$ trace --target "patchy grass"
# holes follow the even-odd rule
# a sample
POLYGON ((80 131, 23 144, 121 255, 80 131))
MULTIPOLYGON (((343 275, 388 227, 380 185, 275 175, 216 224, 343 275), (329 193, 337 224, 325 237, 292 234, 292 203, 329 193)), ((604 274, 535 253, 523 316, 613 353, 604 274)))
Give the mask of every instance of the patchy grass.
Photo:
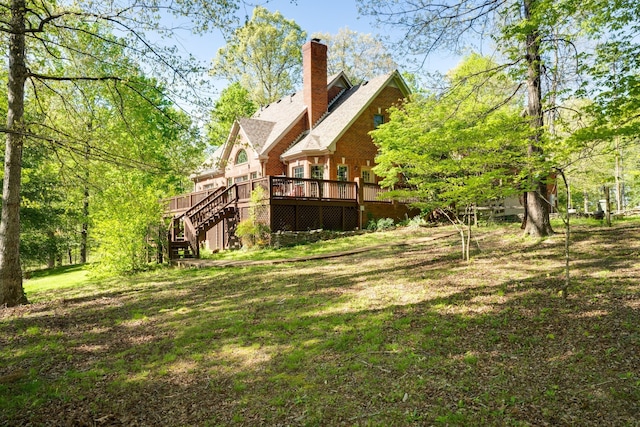
MULTIPOLYGON (((403 228, 391 231, 375 232, 366 232, 362 234, 352 235, 324 241, 275 249, 271 248, 257 248, 237 250, 229 250, 211 254, 210 251, 204 251, 203 258, 217 260, 264 260, 285 259, 301 257, 309 257, 343 251, 352 250, 356 248, 389 244, 400 244, 409 237, 413 238, 433 235, 435 229, 416 227, 414 228, 403 228)), ((438 232, 454 232, 452 227, 438 227, 438 232)))
MULTIPOLYGON (((561 235, 541 241, 522 239, 517 227, 482 229, 476 234, 475 255, 469 264, 459 261, 457 237, 389 246, 342 258, 268 266, 156 271, 121 279, 80 281, 71 287, 45 286, 35 278, 25 284, 33 305, 0 311, 0 425, 291 425, 295 426, 364 425, 582 425, 638 426, 640 386, 640 224, 626 222, 611 228, 576 227, 572 236, 573 281, 567 301, 558 296, 563 266, 563 240, 561 235)), ((405 231, 390 232, 389 242, 410 240, 405 231)))

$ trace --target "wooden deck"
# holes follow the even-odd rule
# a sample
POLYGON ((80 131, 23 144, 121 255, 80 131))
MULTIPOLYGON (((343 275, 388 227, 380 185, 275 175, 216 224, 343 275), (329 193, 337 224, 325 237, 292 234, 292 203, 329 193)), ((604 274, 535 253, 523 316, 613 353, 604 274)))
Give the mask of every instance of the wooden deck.
POLYGON ((240 243, 233 240, 235 227, 241 220, 248 218, 252 191, 261 186, 266 196, 261 203, 259 221, 270 226, 271 231, 303 231, 316 229, 341 230, 345 231, 363 228, 370 219, 384 217, 402 218, 408 211, 407 206, 383 199, 385 191, 375 184, 355 182, 307 179, 276 176, 268 177, 234 184, 231 186, 191 193, 164 200, 165 211, 172 219, 169 241, 175 243, 169 257, 191 255, 198 257, 200 244, 206 239, 213 248, 224 249, 236 246, 240 243), (188 242, 191 251, 187 250, 184 242, 188 242))

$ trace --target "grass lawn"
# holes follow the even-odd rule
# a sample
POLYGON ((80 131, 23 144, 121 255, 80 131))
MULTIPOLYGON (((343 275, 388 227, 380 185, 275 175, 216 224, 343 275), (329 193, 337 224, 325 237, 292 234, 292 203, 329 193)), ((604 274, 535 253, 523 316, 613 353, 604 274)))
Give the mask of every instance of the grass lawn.
MULTIPOLYGON (((387 243, 375 250, 338 258, 284 264, 186 270, 167 269, 121 278, 95 280, 82 269, 40 274, 24 283, 32 305, 0 310, 0 425, 82 425, 343 426, 504 425, 639 426, 640 417, 640 222, 625 221, 608 228, 578 223, 572 235, 572 283, 567 301, 557 294, 563 279, 564 243, 562 234, 543 241, 522 238, 518 226, 477 230, 472 262, 460 262, 457 237, 415 240, 451 229, 397 230, 362 241, 343 239, 315 249, 298 247, 296 254, 387 243)), ((284 251, 277 255, 261 253, 259 259, 281 258, 284 251)))

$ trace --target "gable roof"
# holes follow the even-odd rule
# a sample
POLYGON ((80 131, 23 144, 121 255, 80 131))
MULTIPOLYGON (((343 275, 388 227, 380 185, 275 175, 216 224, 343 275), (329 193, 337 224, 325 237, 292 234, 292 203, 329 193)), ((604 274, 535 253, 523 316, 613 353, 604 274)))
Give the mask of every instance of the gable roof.
MULTIPOLYGON (((303 132, 280 157, 285 160, 299 155, 324 154, 335 151, 335 144, 384 88, 390 85, 399 88, 405 96, 411 92, 398 71, 394 71, 353 87, 344 71, 327 77, 327 91, 334 87, 338 87, 342 89, 334 99, 329 101, 329 110, 313 129, 303 132)), ((194 175, 198 177, 215 175, 224 173, 224 160, 228 159, 238 135, 242 133, 258 157, 266 158, 271 150, 307 112, 302 91, 284 97, 275 102, 263 107, 250 118, 242 118, 235 121, 226 142, 218 148, 202 169, 194 175)))
POLYGON ((351 88, 353 85, 344 72, 345 71, 340 72, 328 77, 327 91, 334 86, 338 86, 347 88, 351 88))
MULTIPOLYGON (((256 151, 259 157, 266 157, 270 151, 307 112, 307 107, 304 102, 303 92, 300 91, 284 97, 260 109, 250 118, 242 118, 236 121, 225 144, 224 156, 228 156, 238 132, 243 132, 252 148, 256 151)), ((347 89, 353 86, 343 71, 327 77, 327 91, 335 86, 347 89)))
POLYGON ((223 173, 223 169, 221 165, 221 161, 223 153, 224 145, 219 146, 214 151, 201 166, 199 169, 189 176, 190 179, 195 179, 199 178, 212 177, 219 174, 223 173))
POLYGON ((260 156, 266 156, 273 146, 300 120, 307 110, 302 92, 301 91, 285 97, 262 108, 254 114, 251 120, 258 120, 272 123, 271 131, 261 143, 250 141, 254 147, 260 147, 256 150, 260 156))
POLYGON ((410 90, 397 70, 388 74, 380 76, 356 86, 349 88, 330 109, 328 115, 320 122, 302 139, 282 154, 281 159, 287 159, 306 154, 326 154, 335 151, 335 144, 384 88, 391 85, 399 88, 404 95, 408 95, 410 90))
POLYGON ((268 138, 276 124, 275 122, 249 118, 240 118, 238 121, 240 128, 255 151, 259 153, 264 146, 268 139, 268 138))

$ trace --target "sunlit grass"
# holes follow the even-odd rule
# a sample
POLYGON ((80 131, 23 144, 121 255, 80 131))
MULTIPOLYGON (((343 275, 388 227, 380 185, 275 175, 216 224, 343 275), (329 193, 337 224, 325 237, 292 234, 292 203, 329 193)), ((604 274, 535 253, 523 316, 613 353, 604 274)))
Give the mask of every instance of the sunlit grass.
POLYGON ((68 266, 51 269, 37 271, 30 273, 30 278, 24 281, 25 292, 32 294, 59 289, 70 288, 81 286, 89 282, 90 278, 90 272, 87 266, 80 265, 68 266))
MULTIPOLYGON (((563 425, 634 425, 640 394, 637 347, 640 334, 636 267, 626 254, 640 246, 640 230, 624 227, 607 234, 582 228, 574 244, 582 258, 576 269, 568 301, 557 294, 563 251, 561 240, 543 244, 522 239, 518 227, 477 229, 479 245, 472 263, 459 262, 457 237, 417 240, 444 229, 422 230, 423 234, 395 231, 384 237, 388 243, 366 252, 342 258, 237 268, 169 269, 110 279, 75 276, 76 270, 32 279, 25 283, 34 305, 0 312, 0 425, 76 424, 105 422, 147 425, 563 425), (599 255, 606 248, 606 260, 599 255)), ((353 240, 350 248, 367 242, 353 240)))
MULTIPOLYGON (((311 257, 335 252, 348 251, 365 247, 387 244, 401 244, 408 239, 418 238, 434 234, 432 229, 414 228, 412 229, 403 229, 401 234, 395 231, 373 232, 367 232, 363 234, 347 235, 333 239, 311 243, 279 248, 271 248, 232 250, 227 250, 212 254, 208 251, 203 251, 202 257, 207 259, 222 260, 264 260, 311 257)), ((444 226, 436 229, 443 232, 452 232, 452 228, 444 226)))

